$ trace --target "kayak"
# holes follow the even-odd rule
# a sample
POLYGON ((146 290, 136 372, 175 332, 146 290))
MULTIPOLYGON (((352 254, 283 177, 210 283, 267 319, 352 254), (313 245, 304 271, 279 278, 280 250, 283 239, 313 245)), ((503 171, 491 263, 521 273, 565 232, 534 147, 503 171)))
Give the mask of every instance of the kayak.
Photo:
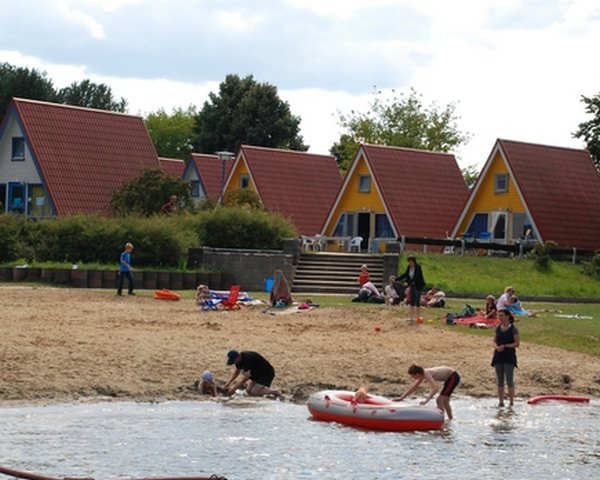
POLYGON ((534 404, 542 402, 551 401, 576 402, 577 403, 585 403, 590 401, 590 398, 585 396, 568 395, 556 394, 550 394, 548 395, 543 395, 535 396, 531 398, 526 402, 529 404, 534 404))
POLYGON ((354 401, 354 392, 348 391, 327 390, 315 393, 310 396, 307 403, 307 407, 313 418, 320 421, 332 421, 347 425, 371 430, 390 431, 407 431, 438 430, 442 428, 444 421, 444 416, 441 410, 432 407, 408 405, 403 402, 396 402, 384 397, 369 394, 360 402, 354 401))

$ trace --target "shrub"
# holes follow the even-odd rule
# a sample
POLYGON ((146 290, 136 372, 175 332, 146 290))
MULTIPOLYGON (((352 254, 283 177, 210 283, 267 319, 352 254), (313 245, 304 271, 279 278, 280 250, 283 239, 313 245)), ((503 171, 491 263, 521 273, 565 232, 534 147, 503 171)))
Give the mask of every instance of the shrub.
POLYGON ((538 243, 531 252, 530 255, 534 260, 534 264, 539 270, 544 271, 549 270, 551 265, 551 254, 553 249, 557 248, 557 243, 550 240, 543 243, 538 243))
POLYGON ((596 279, 600 279, 600 250, 597 250, 592 258, 590 262, 583 263, 583 273, 591 277, 596 279))
POLYGON ((265 212, 237 207, 220 207, 209 214, 205 211, 204 221, 197 225, 200 235, 200 243, 211 247, 236 248, 271 249, 282 249, 284 239, 297 236, 292 224, 282 217, 265 212))

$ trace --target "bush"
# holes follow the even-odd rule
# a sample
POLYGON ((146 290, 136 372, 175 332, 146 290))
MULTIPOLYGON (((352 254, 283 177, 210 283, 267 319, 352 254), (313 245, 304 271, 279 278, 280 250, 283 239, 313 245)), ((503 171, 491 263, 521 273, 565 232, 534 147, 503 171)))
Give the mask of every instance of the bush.
POLYGON ((596 279, 600 279, 600 250, 597 250, 592 258, 590 262, 586 262, 583 266, 583 273, 591 277, 596 279))
POLYGON ((551 256, 552 250, 557 248, 557 243, 551 240, 543 243, 538 243, 531 252, 530 255, 533 258, 536 268, 542 271, 546 271, 550 269, 551 265, 551 256))
POLYGON ((244 208, 219 207, 212 210, 204 210, 197 214, 185 213, 174 216, 157 215, 150 217, 131 216, 112 218, 90 215, 81 215, 57 219, 33 220, 14 215, 0 215, 0 262, 5 263, 13 261, 72 263, 93 263, 116 264, 126 242, 134 243, 134 267, 182 267, 186 264, 188 247, 195 245, 205 245, 215 247, 246 248, 282 248, 284 238, 297 235, 290 223, 281 217, 272 215, 264 211, 248 210, 244 208))
POLYGON ((285 238, 298 236, 291 223, 282 217, 262 211, 250 210, 244 208, 220 207, 209 214, 205 211, 204 221, 197 225, 201 244, 211 247, 264 249, 281 249, 285 238))

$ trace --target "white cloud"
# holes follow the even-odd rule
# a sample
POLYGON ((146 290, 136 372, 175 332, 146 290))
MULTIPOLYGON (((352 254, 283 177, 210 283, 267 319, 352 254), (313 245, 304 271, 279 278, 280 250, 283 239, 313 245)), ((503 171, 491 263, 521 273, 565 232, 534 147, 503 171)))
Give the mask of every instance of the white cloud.
POLYGON ((223 27, 237 31, 244 32, 251 31, 258 26, 259 26, 263 19, 263 15, 256 14, 252 15, 248 11, 242 10, 222 10, 215 13, 215 17, 218 24, 223 27))
POLYGON ((106 35, 105 34, 104 27, 89 14, 83 12, 78 9, 72 8, 69 6, 68 2, 61 2, 57 5, 60 11, 71 23, 83 26, 94 39, 104 39, 106 35))

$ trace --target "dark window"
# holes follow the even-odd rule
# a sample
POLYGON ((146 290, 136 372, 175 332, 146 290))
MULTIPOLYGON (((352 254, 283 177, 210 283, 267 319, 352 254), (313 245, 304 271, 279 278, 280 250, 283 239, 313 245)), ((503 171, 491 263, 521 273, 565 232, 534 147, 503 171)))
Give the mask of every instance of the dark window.
POLYGON ((359 180, 358 191, 362 193, 366 193, 370 192, 370 179, 371 179, 370 175, 360 175, 359 180))
POLYGON ((375 219, 375 237, 382 238, 394 238, 393 230, 388 218, 387 214, 376 214, 375 219))
POLYGON ((240 189, 243 190, 248 188, 249 186, 249 176, 244 174, 245 175, 240 175, 240 189))
POLYGON ((198 180, 192 180, 191 182, 190 180, 191 190, 191 196, 194 197, 199 197, 200 195, 200 181, 198 180))
POLYGON ((470 234, 471 238, 480 238, 481 234, 488 231, 488 213, 476 213, 467 231, 468 234, 470 234))
POLYGON ((496 174, 495 177, 495 193, 507 193, 508 191, 508 175, 507 173, 504 173, 500 174, 496 174))
POLYGON ((23 137, 12 137, 12 161, 23 161, 25 157, 25 143, 23 137))

